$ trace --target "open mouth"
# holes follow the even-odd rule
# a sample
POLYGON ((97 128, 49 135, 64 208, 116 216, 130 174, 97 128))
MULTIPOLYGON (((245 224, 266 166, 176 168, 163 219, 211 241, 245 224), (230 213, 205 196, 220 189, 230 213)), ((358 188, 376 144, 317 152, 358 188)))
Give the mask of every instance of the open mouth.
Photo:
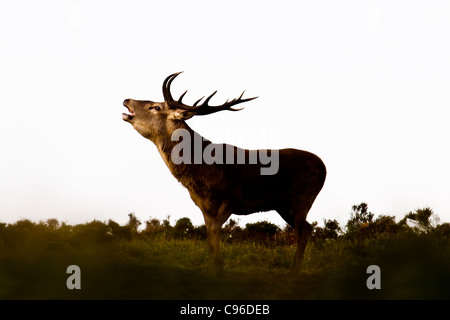
POLYGON ((128 121, 132 119, 135 115, 134 111, 129 108, 131 107, 128 107, 124 102, 124 105, 128 110, 130 112, 129 114, 127 113, 122 113, 122 118, 123 120, 128 121))

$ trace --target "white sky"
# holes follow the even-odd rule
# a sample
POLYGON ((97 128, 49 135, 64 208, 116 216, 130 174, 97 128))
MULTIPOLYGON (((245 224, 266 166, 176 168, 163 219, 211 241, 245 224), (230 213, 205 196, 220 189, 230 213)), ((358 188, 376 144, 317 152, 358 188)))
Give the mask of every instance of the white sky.
MULTIPOLYGON (((172 85, 175 97, 189 89, 185 102, 192 102, 219 89, 212 103, 220 104, 246 90, 246 96, 260 96, 238 113, 222 113, 190 120, 189 125, 211 141, 229 143, 248 148, 275 148, 292 147, 314 152, 324 160, 328 170, 327 180, 308 217, 309 222, 336 219, 343 224, 348 220, 352 205, 367 202, 372 213, 402 216, 412 210, 430 205, 443 221, 450 221, 450 153, 448 142, 450 135, 450 1, 229 1, 1 1, 0 6, 0 153, 0 221, 9 223, 25 218, 37 221, 54 218, 73 224, 94 220, 126 222, 130 211, 143 221, 153 217, 162 219, 170 214, 172 223, 182 217, 188 217, 197 225, 203 223, 202 215, 185 190, 171 175, 152 143, 141 136, 121 119, 124 98, 162 101, 161 85, 165 77, 174 72, 184 71, 172 85)), ((266 220, 283 225, 282 219, 273 213, 260 213, 240 219, 241 223, 266 220)))

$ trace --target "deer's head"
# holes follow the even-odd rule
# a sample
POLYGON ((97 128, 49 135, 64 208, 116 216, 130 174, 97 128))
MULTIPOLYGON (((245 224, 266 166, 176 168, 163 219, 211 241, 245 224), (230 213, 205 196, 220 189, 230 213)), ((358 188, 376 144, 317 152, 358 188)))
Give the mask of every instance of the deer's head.
POLYGON ((169 76, 164 80, 162 88, 165 102, 158 102, 128 99, 124 100, 123 105, 128 108, 129 114, 123 112, 122 116, 123 120, 128 122, 143 136, 153 141, 158 137, 166 135, 172 131, 176 123, 190 118, 197 115, 205 115, 225 110, 235 111, 242 110, 232 108, 232 106, 255 99, 257 97, 242 99, 243 93, 239 97, 218 106, 210 106, 208 101, 218 92, 216 91, 206 98, 203 103, 199 104, 203 99, 203 97, 198 100, 191 106, 187 105, 182 102, 183 97, 186 95, 187 91, 182 94, 178 100, 174 100, 170 92, 170 88, 172 81, 182 72, 178 72, 169 76))

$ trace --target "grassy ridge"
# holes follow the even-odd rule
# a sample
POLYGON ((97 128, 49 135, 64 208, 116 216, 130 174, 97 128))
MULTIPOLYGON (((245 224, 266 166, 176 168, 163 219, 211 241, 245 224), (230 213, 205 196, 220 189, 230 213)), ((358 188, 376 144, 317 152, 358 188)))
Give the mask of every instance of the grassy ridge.
POLYGON ((112 235, 107 224, 96 221, 78 226, 71 226, 48 223, 33 223, 26 220, 10 225, 0 224, 0 299, 346 299, 450 299, 450 224, 437 225, 422 232, 408 227, 380 228, 380 223, 388 220, 379 219, 362 224, 358 228, 325 237, 317 236, 330 233, 322 227, 306 248, 302 275, 297 279, 292 279, 288 272, 296 248, 287 241, 221 241, 227 274, 221 278, 209 277, 207 271, 208 254, 204 240, 170 237, 162 233, 144 236, 138 233, 126 232, 120 237, 112 235), (66 288, 67 267, 74 264, 81 268, 81 290, 70 290, 66 288), (369 275, 365 272, 369 265, 378 265, 381 270, 381 290, 369 290, 365 284, 369 275))

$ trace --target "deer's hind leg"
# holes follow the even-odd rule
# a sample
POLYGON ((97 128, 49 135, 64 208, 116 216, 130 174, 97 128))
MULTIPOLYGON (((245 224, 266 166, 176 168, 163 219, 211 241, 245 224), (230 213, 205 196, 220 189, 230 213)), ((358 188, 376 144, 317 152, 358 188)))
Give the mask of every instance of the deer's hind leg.
POLYGON ((292 207, 291 212, 293 220, 293 226, 296 230, 297 242, 297 247, 293 262, 291 267, 291 271, 293 275, 299 275, 302 265, 305 250, 310 237, 313 231, 313 228, 306 220, 307 215, 311 207, 311 204, 304 202, 296 202, 292 207))

